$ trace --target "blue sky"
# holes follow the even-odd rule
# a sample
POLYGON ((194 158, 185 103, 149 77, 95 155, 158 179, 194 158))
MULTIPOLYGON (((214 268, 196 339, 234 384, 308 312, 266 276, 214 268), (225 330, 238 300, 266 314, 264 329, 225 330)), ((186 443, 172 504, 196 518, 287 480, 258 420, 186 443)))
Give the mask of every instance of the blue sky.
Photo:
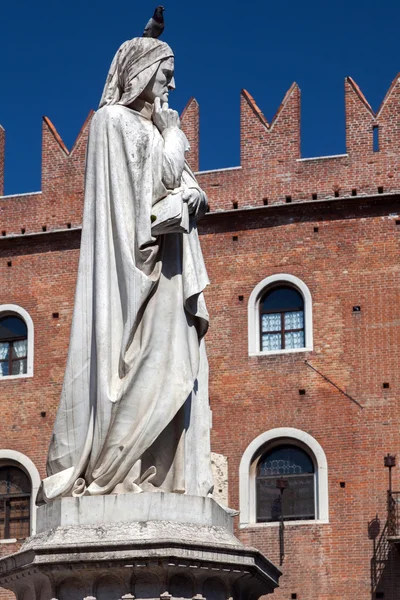
MULTIPOLYGON (((192 94, 199 101, 201 112, 201 169, 208 169, 239 165, 239 104, 241 87, 251 93, 267 118, 271 120, 291 83, 296 80, 302 91, 302 156, 318 156, 345 152, 344 107, 343 80, 348 74, 356 80, 375 111, 400 68, 398 25, 400 18, 400 5, 397 0, 338 0, 331 2, 320 0, 282 0, 275 2, 264 0, 200 0, 165 0, 166 29, 162 39, 171 45, 175 53, 177 90, 170 97, 171 106, 181 111, 192 94)), ((51 119, 68 147, 72 145, 90 109, 97 106, 111 59, 121 42, 140 34, 157 1, 55 0, 3 0, 1 8, 0 67, 0 121, 7 133, 5 194, 21 193, 40 190, 41 118, 44 114, 51 119)))

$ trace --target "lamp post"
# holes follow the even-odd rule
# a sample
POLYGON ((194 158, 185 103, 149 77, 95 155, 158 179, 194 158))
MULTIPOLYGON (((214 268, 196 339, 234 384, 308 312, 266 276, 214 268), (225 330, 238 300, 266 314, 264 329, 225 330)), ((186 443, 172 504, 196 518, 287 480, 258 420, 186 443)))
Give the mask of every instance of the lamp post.
POLYGON ((388 525, 388 531, 389 535, 396 535, 396 516, 394 512, 394 506, 392 494, 392 469, 396 464, 396 456, 388 454, 384 458, 384 466, 389 469, 389 482, 387 496, 388 525))
POLYGON ((391 455, 388 453, 384 458, 384 466, 388 468, 389 470, 389 490, 391 493, 392 489, 392 469, 396 464, 396 457, 395 455, 391 455))
POLYGON ((284 528, 283 505, 283 494, 284 490, 288 487, 288 481, 282 478, 278 478, 276 482, 276 486, 280 491, 280 520, 279 531, 280 553, 280 565, 282 565, 284 560, 285 553, 284 552, 284 528))

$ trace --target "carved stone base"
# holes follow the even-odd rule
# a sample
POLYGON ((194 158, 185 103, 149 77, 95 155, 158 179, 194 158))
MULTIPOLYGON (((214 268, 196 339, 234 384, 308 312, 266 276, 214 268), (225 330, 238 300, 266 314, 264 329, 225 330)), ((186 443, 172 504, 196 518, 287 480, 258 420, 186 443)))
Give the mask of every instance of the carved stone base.
POLYGON ((0 560, 0 585, 13 591, 19 600, 85 600, 156 599, 187 598, 225 600, 233 597, 242 600, 251 600, 272 592, 277 585, 280 573, 276 567, 255 549, 244 547, 232 533, 231 517, 212 498, 199 498, 170 494, 130 494, 123 497, 105 496, 98 498, 85 497, 78 499, 67 498, 39 509, 39 533, 28 540, 19 552, 0 560), (126 513, 130 505, 135 521, 127 521, 126 513), (170 520, 164 519, 167 506, 173 507, 170 520), (45 530, 46 520, 53 528, 45 530), (117 504, 124 507, 119 514, 117 504), (199 522, 202 514, 203 524, 199 522))

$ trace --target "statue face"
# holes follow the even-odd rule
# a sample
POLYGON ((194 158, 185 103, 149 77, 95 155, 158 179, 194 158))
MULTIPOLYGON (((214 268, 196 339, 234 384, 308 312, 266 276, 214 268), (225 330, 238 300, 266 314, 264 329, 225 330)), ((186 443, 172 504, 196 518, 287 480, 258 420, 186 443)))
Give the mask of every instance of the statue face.
POLYGON ((175 89, 174 70, 174 58, 172 57, 161 62, 156 72, 140 96, 144 100, 153 104, 156 97, 160 98, 161 103, 168 102, 169 91, 175 89))

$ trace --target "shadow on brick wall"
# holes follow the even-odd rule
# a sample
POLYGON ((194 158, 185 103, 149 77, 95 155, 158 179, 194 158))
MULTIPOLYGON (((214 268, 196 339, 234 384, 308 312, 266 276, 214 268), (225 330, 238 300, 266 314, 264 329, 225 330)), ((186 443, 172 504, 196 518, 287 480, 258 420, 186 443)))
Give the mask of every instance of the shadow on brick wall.
POLYGON ((376 600, 380 599, 389 600, 400 600, 400 554, 395 545, 388 542, 388 522, 386 521, 381 529, 381 520, 377 516, 368 523, 368 536, 371 540, 373 544, 373 554, 371 560, 371 600, 376 600))

